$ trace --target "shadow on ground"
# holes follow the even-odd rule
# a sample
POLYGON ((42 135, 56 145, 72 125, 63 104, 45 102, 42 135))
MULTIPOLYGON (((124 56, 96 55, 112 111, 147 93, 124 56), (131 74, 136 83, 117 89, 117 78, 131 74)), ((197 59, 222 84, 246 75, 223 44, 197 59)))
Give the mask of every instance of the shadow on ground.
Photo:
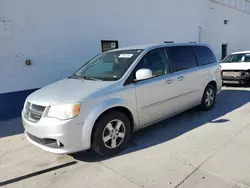
MULTIPOLYGON (((219 125, 230 120, 226 119, 219 118, 237 109, 246 104, 250 101, 250 91, 244 90, 232 90, 227 88, 219 94, 215 108, 212 110, 207 112, 201 111, 197 108, 195 108, 181 114, 151 126, 134 133, 134 137, 128 147, 121 153, 117 156, 127 154, 166 142, 201 126, 209 122, 214 123, 219 123, 219 125)), ((108 159, 97 155, 94 151, 90 150, 85 152, 81 152, 71 155, 77 160, 87 162, 95 162, 100 161, 108 159)))
POLYGON ((3 137, 5 137, 19 134, 24 133, 24 129, 22 124, 21 119, 20 117, 16 118, 15 118, 3 121, 0 120, 0 138, 3 137))

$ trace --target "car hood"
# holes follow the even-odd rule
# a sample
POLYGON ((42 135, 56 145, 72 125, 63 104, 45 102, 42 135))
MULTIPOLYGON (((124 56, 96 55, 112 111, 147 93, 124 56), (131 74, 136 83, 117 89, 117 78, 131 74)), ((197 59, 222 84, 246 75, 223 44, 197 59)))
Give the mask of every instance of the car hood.
POLYGON ((224 70, 249 70, 250 68, 250 62, 244 63, 245 62, 241 62, 239 63, 221 63, 220 66, 221 64, 221 69, 224 70))
POLYGON ((85 98, 94 93, 113 84, 115 82, 99 81, 95 81, 79 79, 65 79, 63 80, 62 80, 42 88, 36 91, 35 92, 28 96, 27 101, 38 105, 47 106, 58 104, 74 102, 80 102, 85 98))

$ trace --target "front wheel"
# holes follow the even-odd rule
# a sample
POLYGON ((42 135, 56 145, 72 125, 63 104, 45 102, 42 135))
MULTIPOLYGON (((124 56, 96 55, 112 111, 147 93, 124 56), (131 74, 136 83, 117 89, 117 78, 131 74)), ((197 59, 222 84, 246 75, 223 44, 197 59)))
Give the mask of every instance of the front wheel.
POLYGON ((108 156, 113 155, 121 151, 128 141, 131 135, 131 123, 129 119, 125 114, 121 112, 111 111, 101 116, 101 118, 96 122, 93 133, 92 138, 92 148, 97 152, 103 156, 108 156))
POLYGON ((216 100, 216 88, 211 84, 209 84, 206 88, 203 95, 202 101, 200 106, 202 109, 207 111, 213 108, 214 105, 216 100))

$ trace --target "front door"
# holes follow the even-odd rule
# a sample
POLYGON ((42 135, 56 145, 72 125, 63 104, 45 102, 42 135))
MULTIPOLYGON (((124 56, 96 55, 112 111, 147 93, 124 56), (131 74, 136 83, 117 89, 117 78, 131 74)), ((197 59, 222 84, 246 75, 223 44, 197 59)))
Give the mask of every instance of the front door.
POLYGON ((143 126, 160 119, 167 115, 172 113, 171 103, 171 99, 175 96, 175 87, 174 81, 169 73, 170 71, 165 52, 163 47, 158 49, 155 49, 146 54, 142 60, 139 63, 135 70, 140 70, 138 69, 145 68, 150 69, 153 73, 153 78, 141 81, 135 83, 136 92, 137 104, 140 126, 143 126))

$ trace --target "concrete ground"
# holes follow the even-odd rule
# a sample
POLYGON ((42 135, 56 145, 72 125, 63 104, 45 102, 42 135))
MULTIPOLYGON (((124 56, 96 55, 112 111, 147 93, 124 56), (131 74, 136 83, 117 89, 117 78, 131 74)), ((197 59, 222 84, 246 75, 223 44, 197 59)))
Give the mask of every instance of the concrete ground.
POLYGON ((0 122, 0 186, 7 187, 22 187, 26 188, 35 187, 59 187, 110 188, 114 187, 135 188, 145 187, 160 188, 176 187, 183 188, 237 188, 250 187, 250 88, 236 88, 226 87, 219 96, 216 106, 212 111, 206 112, 202 112, 197 109, 193 109, 170 119, 135 133, 134 138, 127 149, 122 153, 114 157, 107 159, 100 157, 91 151, 83 152, 72 155, 55 155, 44 151, 30 144, 24 137, 21 125, 20 118, 14 119, 4 122, 0 122))

